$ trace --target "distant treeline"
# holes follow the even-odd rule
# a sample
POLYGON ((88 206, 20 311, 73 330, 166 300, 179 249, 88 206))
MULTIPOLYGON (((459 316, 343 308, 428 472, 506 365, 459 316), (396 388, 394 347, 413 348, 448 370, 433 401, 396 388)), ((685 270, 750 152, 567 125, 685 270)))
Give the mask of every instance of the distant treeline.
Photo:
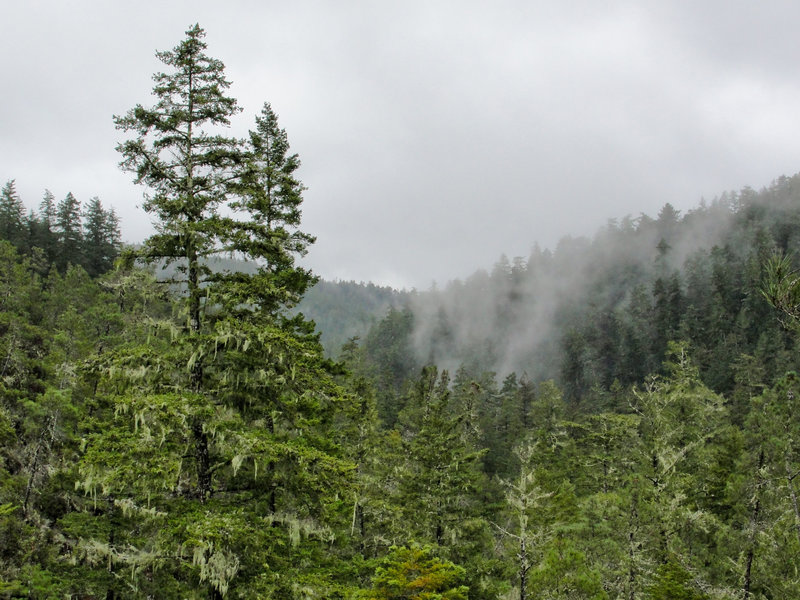
POLYGON ((372 283, 348 281, 329 281, 322 279, 306 292, 297 309, 315 322, 327 354, 337 356, 351 337, 364 337, 372 326, 385 317, 389 309, 400 309, 409 303, 412 292, 399 291, 387 286, 378 286, 372 283))
POLYGON ((242 300, 263 273, 254 265, 221 258, 203 264, 206 330, 193 334, 187 325, 186 281, 167 286, 162 281, 185 277, 185 269, 150 271, 126 264, 94 279, 79 265, 41 270, 42 251, 20 252, 0 241, 0 597, 146 597, 396 599, 423 592, 457 600, 544 598, 673 600, 793 598, 800 594, 800 516, 796 473, 800 470, 800 382, 795 374, 798 320, 776 314, 761 292, 773 252, 797 252, 800 205, 787 178, 759 193, 730 194, 683 216, 666 206, 659 216, 611 224, 592 240, 565 240, 553 252, 536 250, 528 259, 517 258, 438 291, 405 294, 367 284, 320 282, 303 310, 322 326, 366 332, 339 348, 339 364, 322 358, 315 334, 292 312, 258 313, 242 300), (192 387, 196 360, 203 360, 207 402, 192 387))
MULTIPOLYGON (((362 350, 383 394, 379 406, 383 419, 391 423, 401 406, 392 406, 408 378, 416 375, 424 364, 434 364, 454 372, 461 367, 478 377, 487 372, 501 378, 512 373, 537 381, 556 380, 570 404, 594 411, 615 404, 615 391, 642 382, 647 375, 661 370, 669 340, 688 341, 704 383, 716 391, 737 398, 744 382, 756 379, 772 385, 787 370, 800 368, 795 340, 782 326, 761 292, 765 261, 777 252, 796 256, 800 247, 800 176, 778 178, 769 188, 728 193, 683 214, 667 203, 655 219, 644 215, 611 221, 591 239, 566 237, 551 251, 535 247, 529 257, 501 258, 489 272, 480 270, 465 281, 454 281, 439 290, 402 295, 363 336, 362 350)), ((346 323, 380 303, 378 293, 366 300, 348 290, 353 284, 326 283, 326 291, 312 304, 301 306, 308 317, 322 322, 319 316, 334 312, 338 320, 324 317, 327 328, 346 323)), ((357 290, 367 299, 369 287, 357 290)), ((323 328, 329 339, 335 339, 330 329, 323 328)), ((327 347, 334 355, 339 348, 327 347)))
POLYGON ((784 178, 759 193, 744 189, 682 216, 668 204, 657 216, 613 222, 593 239, 566 239, 553 251, 535 251, 437 291, 405 295, 366 284, 322 284, 303 309, 344 342, 336 362, 324 356, 318 332, 295 308, 317 277, 296 263, 315 238, 300 229, 303 184, 294 175, 300 163, 268 102, 245 139, 229 138, 222 127, 238 110, 221 62, 205 54, 204 31, 194 24, 174 49, 157 53, 167 72, 155 74, 154 105, 137 105, 114 122, 129 138, 119 146, 123 168, 152 191, 144 205, 159 231, 105 273, 118 246, 117 219, 94 198, 82 214, 71 193, 58 205, 48 192, 38 212, 26 212, 11 181, 2 191, 0 257, 0 598, 148 598, 332 600, 524 600, 539 598, 582 600, 742 600, 800 598, 800 417, 796 351, 800 322, 800 276, 786 256, 800 246, 798 178, 784 178))
POLYGON ((63 273, 69 265, 80 265, 93 277, 102 274, 111 268, 120 248, 120 238, 119 221, 113 209, 105 209, 98 197, 93 197, 83 205, 70 191, 59 203, 49 190, 45 190, 37 211, 26 208, 16 189, 14 179, 5 184, 0 193, 0 239, 10 242, 18 252, 32 257, 41 269, 49 269, 53 264, 63 273))

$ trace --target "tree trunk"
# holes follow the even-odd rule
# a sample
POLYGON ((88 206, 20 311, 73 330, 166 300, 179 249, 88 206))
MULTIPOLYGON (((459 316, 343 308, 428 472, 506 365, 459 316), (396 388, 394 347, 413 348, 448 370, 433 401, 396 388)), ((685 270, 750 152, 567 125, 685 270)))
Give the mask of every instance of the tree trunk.
POLYGON ((628 588, 628 600, 635 600, 636 569, 635 566, 635 524, 638 519, 638 513, 635 495, 631 500, 631 510, 630 515, 628 537, 629 547, 628 588))
MULTIPOLYGON (((277 510, 277 504, 276 499, 277 487, 275 481, 275 477, 276 469, 274 460, 270 460, 267 465, 267 469, 269 481, 268 504, 271 516, 275 514, 277 510)), ((266 420, 267 429, 271 436, 274 436, 274 419, 272 414, 268 414, 266 420)), ((273 526, 277 526, 277 523, 273 522, 273 526)))
POLYGON ((520 585, 520 600, 527 600, 527 573, 530 567, 528 559, 525 536, 523 535, 520 539, 520 569, 519 573, 520 585))
POLYGON ((756 543, 756 531, 760 509, 760 493, 763 486, 764 482, 760 475, 764 463, 765 457, 764 451, 762 447, 759 456, 757 471, 758 483, 757 481, 755 496, 755 504, 751 516, 750 524, 751 528, 750 540, 750 544, 747 552, 743 591, 743 600, 748 600, 750 597, 750 591, 752 579, 752 566, 754 559, 756 543))
POLYGON ((23 505, 23 515, 27 520, 28 514, 28 506, 30 497, 34 484, 35 477, 39 467, 39 463, 40 455, 43 449, 48 443, 46 439, 49 433, 49 443, 52 444, 55 434, 55 427, 56 415, 51 415, 46 421, 40 433, 31 463, 30 472, 24 496, 23 505))
POLYGON ((212 492, 210 465, 210 455, 207 435, 199 421, 195 421, 192 427, 195 443, 195 454, 197 473, 197 494, 201 502, 205 502, 212 492))
MULTIPOLYGON (((113 497, 109 497, 108 500, 109 522, 110 528, 108 542, 109 548, 113 549, 115 542, 115 535, 117 523, 115 517, 116 507, 115 502, 113 497)), ((114 589, 109 587, 106 593, 105 600, 115 600, 116 596, 114 589)), ((107 567, 108 573, 114 575, 114 566, 111 557, 111 553, 110 551, 107 567)))
POLYGON ((792 504, 795 520, 795 528, 798 540, 800 543, 800 509, 798 506, 797 494, 795 490, 793 482, 798 473, 792 474, 791 466, 790 466, 788 454, 784 456, 785 463, 786 479, 792 504))

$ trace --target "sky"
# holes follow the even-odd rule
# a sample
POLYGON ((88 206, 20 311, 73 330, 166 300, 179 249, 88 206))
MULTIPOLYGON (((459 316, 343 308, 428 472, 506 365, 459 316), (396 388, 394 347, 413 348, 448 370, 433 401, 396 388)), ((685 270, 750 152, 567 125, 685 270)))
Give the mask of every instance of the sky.
POLYGON ((583 0, 474 0, 186 1, 31 0, 5 3, 0 24, 0 184, 13 178, 26 206, 36 207, 47 188, 61 200, 70 190, 82 202, 96 196, 119 213, 124 241, 139 242, 153 231, 151 217, 140 209, 144 189, 118 168, 117 144, 126 138, 111 121, 137 104, 151 105, 152 74, 163 69, 154 52, 174 48, 195 22, 206 30, 207 54, 223 61, 242 112, 232 122, 232 134, 244 137, 265 102, 270 102, 303 164, 298 174, 306 186, 302 229, 318 238, 304 262, 322 277, 422 289, 492 267, 501 255, 527 257, 534 245, 552 249, 563 236, 592 235, 612 218, 656 214, 667 201, 683 213, 727 191, 768 186, 775 178, 800 172, 800 4, 795 1, 583 0))

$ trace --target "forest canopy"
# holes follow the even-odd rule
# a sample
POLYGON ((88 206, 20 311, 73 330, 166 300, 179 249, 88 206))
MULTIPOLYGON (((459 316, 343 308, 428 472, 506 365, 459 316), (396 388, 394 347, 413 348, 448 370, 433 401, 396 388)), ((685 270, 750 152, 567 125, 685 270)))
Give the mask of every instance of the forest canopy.
POLYGON ((797 375, 800 224, 800 177, 781 177, 767 189, 728 193, 683 215, 669 204, 656 216, 613 220, 591 240, 566 238, 552 251, 535 248, 529 257, 501 258, 491 270, 428 292, 400 292, 367 284, 321 282, 298 262, 315 238, 301 229, 300 160, 270 103, 264 103, 245 139, 230 136, 229 120, 240 111, 221 62, 207 54, 204 30, 195 24, 175 48, 157 53, 165 71, 155 74, 151 99, 114 118, 126 138, 118 147, 124 169, 145 190, 144 210, 156 221, 156 233, 137 247, 122 247, 116 215, 95 198, 82 205, 71 193, 58 204, 48 191, 37 211, 26 211, 10 180, 0 198, 0 598, 538 599, 800 598, 800 512, 796 486, 800 463, 800 381, 797 375))

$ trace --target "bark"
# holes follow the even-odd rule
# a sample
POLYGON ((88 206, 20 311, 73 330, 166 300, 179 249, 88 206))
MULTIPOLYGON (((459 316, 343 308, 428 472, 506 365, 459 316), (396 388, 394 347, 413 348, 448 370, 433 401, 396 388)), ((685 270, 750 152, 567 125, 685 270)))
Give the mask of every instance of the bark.
POLYGON ((793 473, 789 461, 789 457, 787 454, 784 458, 785 462, 786 478, 795 518, 795 528, 798 540, 800 543, 800 509, 798 505, 798 501, 797 494, 795 490, 793 482, 798 473, 793 473))
POLYGON ((527 573, 530 568, 529 560, 527 552, 525 536, 524 535, 520 537, 520 569, 519 573, 520 583, 520 600, 527 600, 527 573))
MULTIPOLYGON (((268 503, 270 514, 274 515, 277 510, 277 504, 276 500, 277 490, 275 479, 276 468, 274 460, 269 460, 267 468, 269 482, 268 503)), ((274 421, 273 417, 270 413, 266 419, 266 425, 270 435, 274 435, 274 421)), ((277 527, 277 523, 273 523, 273 526, 277 527)))
POLYGON ((45 424, 40 433, 34 453, 31 462, 30 473, 26 487, 23 503, 23 514, 27 520, 28 512, 28 506, 36 475, 39 469, 39 463, 41 454, 47 445, 52 444, 55 434, 55 428, 56 416, 52 415, 46 420, 45 424))
POLYGON ((192 428, 195 441, 195 455, 197 467, 197 494, 202 503, 211 495, 212 487, 211 483, 210 456, 208 438, 201 423, 195 422, 192 428))
POLYGON ((628 537, 629 546, 628 587, 628 600, 635 600, 635 596, 636 578, 637 574, 635 566, 635 548, 636 544, 635 537, 635 525, 638 519, 638 514, 636 498, 634 497, 631 502, 631 510, 630 515, 628 537))
POLYGON ((751 524, 750 544, 747 552, 743 591, 743 599, 748 600, 750 597, 750 591, 752 580, 752 568, 756 546, 756 532, 760 509, 760 495, 764 482, 760 475, 761 470, 764 464, 765 456, 763 448, 762 448, 759 455, 758 466, 757 470, 758 478, 755 495, 755 502, 751 516, 750 524, 751 524))
MULTIPOLYGON (((116 506, 113 497, 108 498, 109 506, 109 518, 110 526, 109 539, 108 543, 110 548, 114 548, 115 541, 116 521, 115 516, 116 506)), ((107 600, 116 600, 116 595, 114 589, 110 587, 107 590, 105 598, 107 600)), ((110 574, 114 575, 114 566, 111 558, 111 554, 109 554, 107 570, 110 574)))

